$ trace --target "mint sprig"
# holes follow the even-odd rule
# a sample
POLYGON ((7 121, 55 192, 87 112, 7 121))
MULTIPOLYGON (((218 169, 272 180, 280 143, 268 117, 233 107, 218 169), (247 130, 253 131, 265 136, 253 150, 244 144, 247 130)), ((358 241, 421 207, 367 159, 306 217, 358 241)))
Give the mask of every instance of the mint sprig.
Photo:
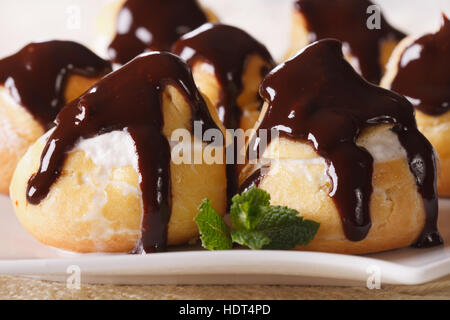
POLYGON ((270 206, 270 195, 262 189, 253 187, 243 193, 233 197, 230 209, 230 218, 233 230, 228 227, 222 217, 213 209, 209 200, 204 200, 199 208, 200 212, 195 219, 199 227, 203 247, 212 250, 222 250, 231 249, 233 242, 254 249, 272 249, 276 250, 291 249, 298 245, 306 245, 313 239, 319 228, 320 224, 314 221, 305 219, 299 215, 299 211, 283 206, 270 206))

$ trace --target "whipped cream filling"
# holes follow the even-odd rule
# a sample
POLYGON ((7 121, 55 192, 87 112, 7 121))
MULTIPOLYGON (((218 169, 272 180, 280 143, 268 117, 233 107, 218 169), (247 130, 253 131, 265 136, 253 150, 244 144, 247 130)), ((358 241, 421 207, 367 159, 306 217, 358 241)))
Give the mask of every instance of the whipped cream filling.
MULTIPOLYGON (((326 160, 320 156, 305 158, 286 158, 284 154, 282 145, 275 148, 281 153, 279 158, 275 157, 276 151, 269 145, 267 154, 271 154, 270 158, 265 157, 259 160, 253 170, 260 169, 264 174, 271 175, 277 175, 280 170, 287 170, 293 175, 301 176, 310 181, 315 181, 321 186, 331 183, 330 177, 327 173, 328 167, 326 160), (316 174, 312 175, 310 169, 312 165, 319 165, 323 167, 322 175, 318 176, 316 174)), ((365 135, 357 139, 357 145, 367 150, 373 158, 374 164, 402 159, 407 159, 407 154, 400 142, 397 135, 390 130, 380 130, 374 133, 365 135)))
MULTIPOLYGON (((81 138, 76 144, 71 152, 78 151, 83 151, 86 157, 90 158, 98 168, 93 172, 86 173, 81 176, 80 187, 88 187, 94 191, 86 211, 79 219, 80 223, 90 221, 95 226, 87 236, 78 239, 79 242, 86 239, 94 241, 98 252, 104 251, 103 242, 108 239, 117 234, 128 234, 132 235, 139 233, 138 239, 141 237, 141 229, 137 230, 124 229, 116 230, 113 228, 114 222, 106 218, 103 214, 103 210, 108 202, 108 196, 106 189, 108 185, 113 185, 121 190, 124 196, 131 194, 137 194, 142 202, 142 197, 140 187, 119 181, 113 181, 110 176, 114 169, 129 166, 133 167, 140 176, 138 168, 138 157, 134 141, 126 128, 122 130, 109 132, 86 139, 81 138)), ((47 140, 54 130, 54 128, 46 132, 40 139, 43 144, 47 140)), ((143 217, 143 213, 141 213, 141 220, 143 217)))
POLYGON ((126 128, 120 131, 114 131, 95 136, 87 139, 80 139, 73 149, 75 151, 80 150, 84 152, 87 157, 91 158, 96 165, 102 167, 108 171, 118 167, 132 166, 138 173, 138 158, 134 141, 126 128))
MULTIPOLYGON (((89 209, 80 220, 95 220, 97 226, 90 238, 93 239, 109 238, 114 234, 125 233, 134 234, 139 231, 139 239, 141 236, 141 230, 117 230, 113 231, 111 227, 112 222, 104 217, 102 213, 104 207, 108 202, 108 195, 105 190, 108 185, 113 185, 121 189, 123 195, 134 194, 138 194, 142 203, 142 196, 140 187, 131 185, 125 182, 113 181, 110 179, 110 175, 113 170, 117 168, 130 166, 139 174, 139 182, 142 179, 138 169, 138 157, 134 140, 126 129, 109 132, 86 139, 81 138, 74 147, 72 151, 83 151, 86 157, 90 158, 99 169, 96 175, 96 181, 91 181, 91 176, 83 176, 83 182, 95 190, 89 209)), ((143 212, 141 212, 141 226, 142 224, 143 212)), ((98 250, 102 251, 101 245, 98 250)))
POLYGON ((20 98, 16 90, 13 85, 10 91, 5 87, 0 85, 0 99, 5 105, 6 111, 6 115, 3 114, 3 110, 0 114, 0 139, 1 143, 0 148, 2 150, 13 149, 22 144, 26 142, 23 136, 17 132, 17 129, 14 124, 8 116, 6 116, 8 113, 8 109, 17 113, 29 113, 24 107, 20 105, 20 98))
POLYGON ((371 154, 373 158, 375 163, 380 162, 385 162, 405 158, 406 160, 407 155, 405 150, 401 144, 396 134, 390 130, 382 130, 374 134, 370 134, 361 139, 358 139, 357 144, 362 147, 363 147, 371 154))
MULTIPOLYGON (((369 134, 357 139, 357 145, 365 149, 370 153, 374 160, 374 163, 391 161, 399 159, 406 159, 407 155, 406 151, 401 144, 396 134, 390 130, 380 130, 375 133, 369 134)), ((299 164, 308 164, 314 159, 315 162, 321 162, 322 157, 314 151, 316 156, 311 157, 309 151, 305 152, 308 154, 307 158, 296 158, 292 156, 289 158, 286 156, 286 150, 283 155, 283 144, 274 146, 271 142, 264 153, 263 158, 259 161, 264 162, 276 160, 279 161, 288 161, 299 164)), ((292 150, 287 152, 293 155, 297 152, 292 150)))

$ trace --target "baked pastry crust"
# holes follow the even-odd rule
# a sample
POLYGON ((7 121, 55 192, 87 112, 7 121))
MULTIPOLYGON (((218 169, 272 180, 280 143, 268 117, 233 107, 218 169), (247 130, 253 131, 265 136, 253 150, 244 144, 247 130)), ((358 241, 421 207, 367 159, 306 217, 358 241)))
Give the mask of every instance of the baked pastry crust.
MULTIPOLYGON (((264 158, 274 159, 258 186, 271 194, 271 204, 287 206, 299 211, 301 216, 321 223, 319 230, 313 241, 306 246, 298 246, 296 250, 305 250, 352 254, 362 254, 389 250, 404 247, 412 244, 416 241, 423 229, 425 222, 425 212, 422 198, 417 190, 417 186, 408 164, 406 157, 382 161, 375 161, 372 176, 373 191, 370 202, 370 210, 372 225, 366 238, 360 241, 351 241, 346 238, 339 212, 333 200, 329 195, 331 184, 326 172, 327 166, 324 159, 320 157, 310 144, 281 137, 271 142, 264 153, 264 158)), ((395 134, 389 131, 389 125, 379 125, 364 130, 358 139, 357 144, 371 150, 367 146, 381 134, 388 134, 395 138, 395 134)), ((241 174, 240 180, 241 184, 252 171, 252 166, 247 166, 241 174)))
MULTIPOLYGON (((38 170, 41 154, 45 144, 45 135, 31 146, 19 163, 13 177, 10 189, 11 198, 18 218, 22 224, 36 239, 45 244, 67 250, 84 253, 91 252, 129 252, 136 248, 141 236, 141 226, 143 214, 142 199, 139 183, 139 175, 135 168, 129 165, 113 168, 106 172, 104 167, 98 165, 82 150, 73 150, 69 153, 60 176, 51 188, 49 194, 37 206, 27 203, 26 194, 28 180, 38 170)), ((218 212, 224 215, 226 204, 226 177, 224 164, 176 164, 170 162, 172 207, 171 216, 168 226, 168 245, 176 245, 185 243, 198 236, 198 228, 193 220, 198 212, 197 208, 203 198, 209 198, 218 212)), ((175 128, 190 128, 191 111, 182 94, 175 87, 168 85, 163 93, 163 110, 164 124, 163 132, 168 138, 175 128)))

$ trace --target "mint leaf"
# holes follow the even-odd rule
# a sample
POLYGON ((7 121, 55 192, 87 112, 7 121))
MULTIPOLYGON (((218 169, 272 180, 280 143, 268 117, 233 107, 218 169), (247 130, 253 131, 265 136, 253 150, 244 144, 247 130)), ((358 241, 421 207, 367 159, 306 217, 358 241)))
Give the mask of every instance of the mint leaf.
POLYGON ((230 212, 230 217, 234 230, 230 232, 230 228, 226 224, 222 217, 212 208, 210 200, 204 199, 199 208, 200 212, 195 219, 199 228, 203 247, 212 250, 222 250, 231 249, 234 242, 252 249, 292 249, 298 245, 307 245, 315 236, 320 226, 317 222, 301 218, 298 211, 284 206, 270 206, 270 195, 262 189, 252 187, 248 191, 233 197, 230 212))
POLYGON ((270 205, 270 195, 263 190, 255 187, 253 187, 240 195, 239 194, 235 195, 232 199, 232 204, 230 208, 230 217, 233 227, 237 229, 243 229, 250 230, 254 228, 263 214, 264 208, 270 205))
POLYGON ((246 246, 250 248, 255 250, 260 249, 267 245, 271 242, 271 239, 263 233, 259 231, 241 230, 236 230, 231 232, 232 241, 241 245, 246 246))
POLYGON ((311 220, 306 220, 298 216, 298 211, 282 206, 270 206, 265 209, 266 211, 261 219, 255 228, 255 230, 262 233, 268 237, 271 241, 269 244, 265 245, 264 249, 278 249, 276 250, 292 249, 297 245, 306 245, 313 239, 319 228, 320 224, 311 220))
POLYGON ((211 200, 204 199, 199 207, 200 212, 199 213, 194 220, 197 224, 201 235, 202 246, 207 249, 212 250, 227 250, 232 248, 232 244, 229 227, 228 227, 223 219, 214 209, 211 205, 211 200))

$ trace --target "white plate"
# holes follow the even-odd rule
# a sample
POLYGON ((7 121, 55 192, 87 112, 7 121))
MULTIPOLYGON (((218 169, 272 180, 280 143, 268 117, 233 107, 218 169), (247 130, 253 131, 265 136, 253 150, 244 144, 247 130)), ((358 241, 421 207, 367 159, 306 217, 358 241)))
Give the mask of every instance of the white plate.
POLYGON ((326 285, 352 285, 365 283, 370 275, 375 276, 380 275, 381 284, 417 284, 427 282, 450 274, 450 200, 440 200, 439 228, 446 244, 442 246, 428 249, 407 248, 376 254, 361 256, 295 251, 263 251, 237 250, 214 252, 196 249, 178 248, 183 251, 143 255, 111 255, 89 254, 82 255, 65 252, 40 244, 22 228, 15 216, 8 197, 1 195, 0 200, 0 274, 21 274, 43 279, 64 281, 68 276, 69 267, 75 265, 81 270, 82 283, 157 284, 295 284, 326 285))
MULTIPOLYGON (((80 268, 83 282, 138 284, 208 284, 241 283, 276 284, 311 284, 344 285, 365 283, 370 270, 380 270, 382 283, 417 284, 437 279, 450 273, 450 200, 441 200, 440 229, 447 246, 422 250, 409 248, 366 256, 356 256, 308 252, 236 250, 225 252, 190 251, 153 254, 145 256, 127 255, 76 255, 64 252, 39 244, 18 224, 7 196, 0 196, 0 274, 22 274, 44 279, 63 280, 67 278, 67 268, 73 264, 80 268)), ((94 19, 101 5, 112 0, 93 1, 83 0, 41 0, 38 6, 35 1, 22 0, 2 4, 0 12, 0 39, 4 40, 0 50, 2 56, 13 52, 29 41, 45 38, 75 39, 95 48, 94 19), (81 11, 81 29, 69 29, 65 26, 75 4, 81 11), (45 15, 45 18, 36 29, 36 17, 45 15), (23 6, 32 6, 32 10, 23 11, 23 6)), ((224 22, 238 25, 248 31, 267 45, 276 58, 282 57, 288 46, 291 0, 276 1, 270 0, 201 0, 215 11, 224 22), (267 21, 277 22, 268 25, 267 21)), ((425 1, 413 0, 408 1, 408 10, 404 10, 404 0, 377 0, 394 24, 406 31, 414 33, 429 31, 436 26, 441 9, 450 14, 450 4, 442 0, 425 1)))

